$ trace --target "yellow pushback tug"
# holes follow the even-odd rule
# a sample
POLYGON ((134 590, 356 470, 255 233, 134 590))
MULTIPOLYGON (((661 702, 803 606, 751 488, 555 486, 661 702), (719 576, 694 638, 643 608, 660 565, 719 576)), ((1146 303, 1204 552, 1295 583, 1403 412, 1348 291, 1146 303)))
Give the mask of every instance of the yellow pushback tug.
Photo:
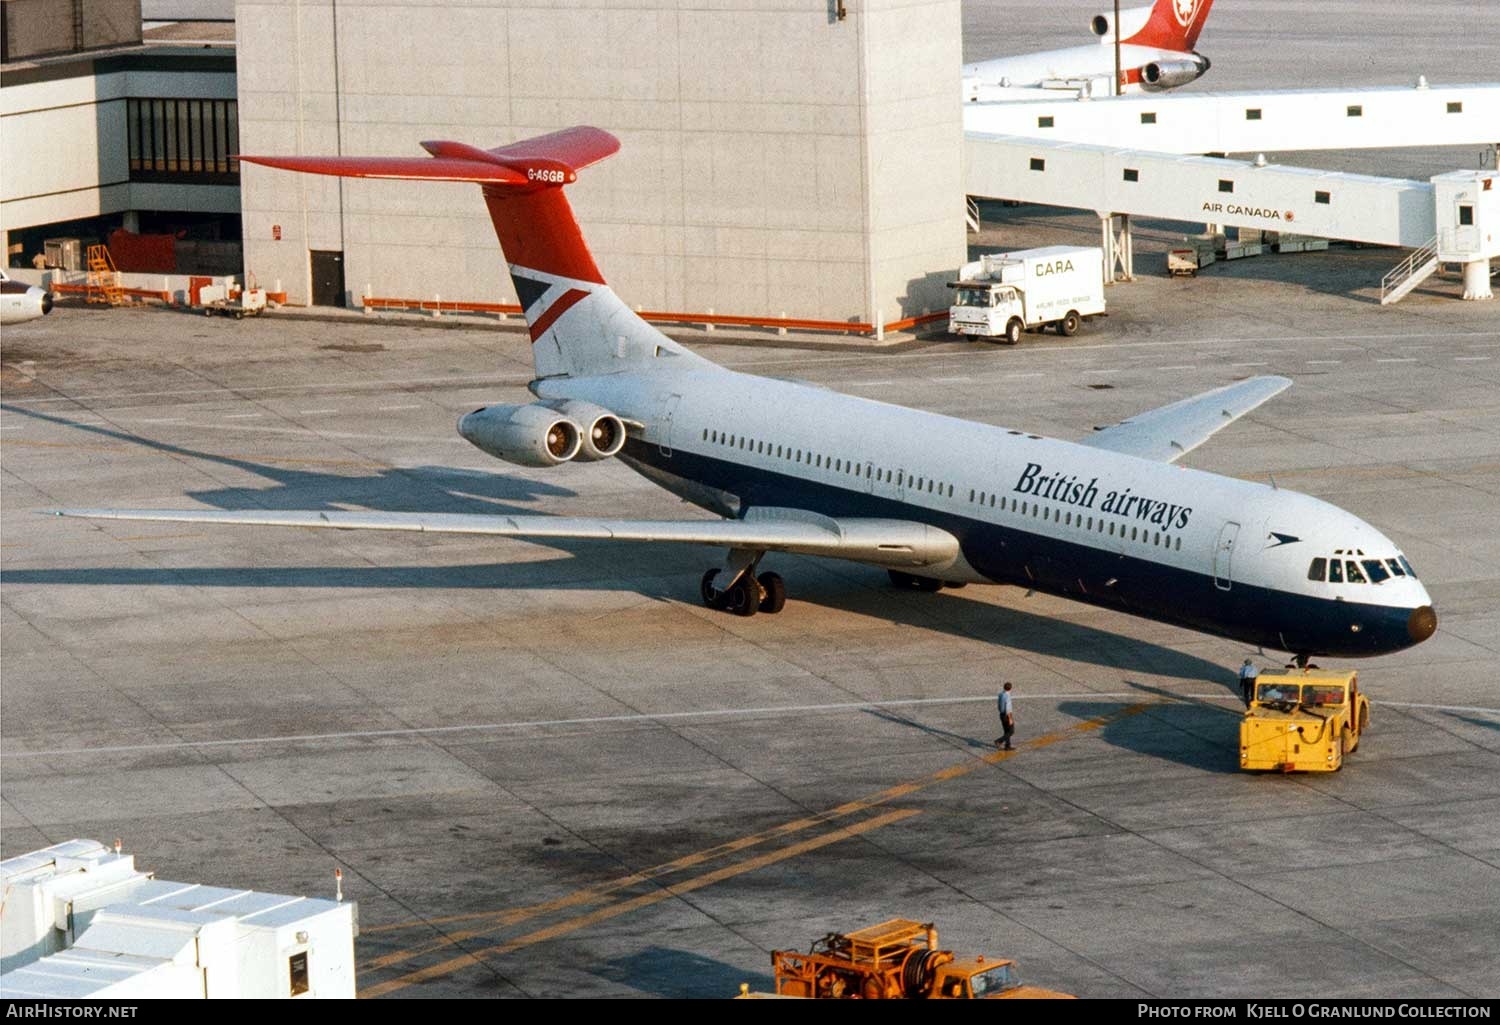
POLYGON ((1253 699, 1242 720, 1240 735, 1240 763, 1243 770, 1310 771, 1335 771, 1342 767, 1344 757, 1355 750, 1369 723, 1369 700, 1359 692, 1356 672, 1309 669, 1290 669, 1259 674, 1253 699))

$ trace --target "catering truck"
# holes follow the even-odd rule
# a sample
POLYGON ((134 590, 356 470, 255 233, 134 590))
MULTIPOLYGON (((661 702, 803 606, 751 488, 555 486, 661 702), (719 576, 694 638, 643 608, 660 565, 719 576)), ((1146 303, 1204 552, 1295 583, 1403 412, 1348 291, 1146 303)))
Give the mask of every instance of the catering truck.
POLYGON ((1051 325, 1062 335, 1073 336, 1084 319, 1105 315, 1103 288, 1103 251, 1097 247, 1054 246, 1006 253, 988 254, 962 267, 958 280, 948 284, 955 292, 949 322, 950 334, 996 338, 1005 344, 1017 344, 1023 331, 1040 330, 1051 325))

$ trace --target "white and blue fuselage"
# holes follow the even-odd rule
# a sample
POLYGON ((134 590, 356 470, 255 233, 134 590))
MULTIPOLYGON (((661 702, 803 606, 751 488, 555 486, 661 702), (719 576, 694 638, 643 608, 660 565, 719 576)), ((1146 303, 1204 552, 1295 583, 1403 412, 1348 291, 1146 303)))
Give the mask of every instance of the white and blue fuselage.
POLYGON ((541 398, 574 398, 600 404, 636 425, 620 457, 657 484, 722 516, 742 516, 755 507, 800 508, 835 518, 881 518, 923 522, 957 536, 964 558, 942 573, 945 580, 1013 584, 1300 655, 1368 656, 1398 650, 1425 640, 1436 628, 1430 597, 1395 544, 1363 520, 1330 504, 1295 492, 1078 444, 705 365, 691 369, 537 381, 532 388, 541 398))

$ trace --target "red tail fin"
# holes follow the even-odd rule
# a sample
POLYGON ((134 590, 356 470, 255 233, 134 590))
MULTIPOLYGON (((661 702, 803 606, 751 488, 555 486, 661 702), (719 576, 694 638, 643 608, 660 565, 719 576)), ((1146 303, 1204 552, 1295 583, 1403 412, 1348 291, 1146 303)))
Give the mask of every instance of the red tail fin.
POLYGON ((1149 19, 1139 32, 1122 42, 1130 44, 1183 51, 1193 50, 1214 0, 1156 0, 1149 19))
POLYGON ((620 144, 614 136, 597 128, 578 126, 489 150, 455 142, 437 141, 422 143, 432 158, 344 157, 267 157, 241 156, 240 160, 289 170, 348 177, 471 182, 481 185, 500 245, 513 274, 516 267, 597 284, 604 284, 561 188, 577 180, 577 171, 617 152, 620 144))

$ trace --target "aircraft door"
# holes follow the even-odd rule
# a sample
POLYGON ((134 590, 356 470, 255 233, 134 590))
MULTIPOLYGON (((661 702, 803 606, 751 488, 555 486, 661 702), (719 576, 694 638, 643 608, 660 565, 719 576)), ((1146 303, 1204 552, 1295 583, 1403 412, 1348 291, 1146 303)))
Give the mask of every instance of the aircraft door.
POLYGON ((681 394, 671 394, 663 403, 658 430, 658 442, 660 454, 670 459, 673 454, 672 443, 673 417, 681 401, 681 394))
POLYGON ((1232 556, 1240 526, 1237 522, 1227 521, 1219 533, 1214 556, 1214 584, 1217 589, 1227 591, 1231 589, 1232 556))

